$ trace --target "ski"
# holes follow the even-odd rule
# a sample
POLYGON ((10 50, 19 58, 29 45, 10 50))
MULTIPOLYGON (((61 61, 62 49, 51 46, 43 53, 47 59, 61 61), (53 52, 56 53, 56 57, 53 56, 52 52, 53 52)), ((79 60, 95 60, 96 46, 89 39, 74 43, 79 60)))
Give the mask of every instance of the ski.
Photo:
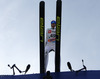
POLYGON ((57 0, 56 5, 56 39, 55 52, 55 72, 60 72, 60 49, 61 45, 60 47, 61 37, 61 17, 62 5, 62 1, 61 0, 57 0))
POLYGON ((39 27, 40 35, 40 73, 45 73, 45 68, 44 61, 45 59, 44 58, 45 44, 45 2, 43 1, 41 1, 39 5, 39 25, 40 29, 39 27))

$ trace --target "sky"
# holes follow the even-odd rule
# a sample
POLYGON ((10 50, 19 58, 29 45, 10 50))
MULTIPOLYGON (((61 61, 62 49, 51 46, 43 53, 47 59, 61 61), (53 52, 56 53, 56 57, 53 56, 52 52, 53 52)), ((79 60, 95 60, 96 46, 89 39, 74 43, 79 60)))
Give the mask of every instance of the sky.
MULTIPOLYGON (((39 49, 39 2, 42 0, 0 0, 0 75, 4 74, 5 75, 9 75, 13 74, 11 69, 6 65, 10 64, 11 65, 16 64, 20 70, 25 70, 27 63, 31 65, 30 71, 29 69, 28 74, 39 73, 40 71, 40 61, 39 56, 40 58, 39 49)), ((84 60, 84 64, 85 64, 88 70, 100 70, 100 62, 99 64, 100 56, 100 30, 99 32, 100 26, 100 0, 62 0, 62 19, 61 38, 61 72, 69 71, 67 64, 68 61, 71 62, 73 69, 77 70, 83 67, 82 64, 82 59, 84 60)), ((51 20, 55 20, 56 18, 56 0, 44 0, 45 2, 45 25, 46 29, 51 27, 51 23, 50 25, 51 20)), ((54 73, 54 57, 55 53, 53 52, 52 51, 49 55, 49 61, 47 70, 49 70, 54 73)), ((18 76, 20 74, 16 69, 15 71, 18 76)))

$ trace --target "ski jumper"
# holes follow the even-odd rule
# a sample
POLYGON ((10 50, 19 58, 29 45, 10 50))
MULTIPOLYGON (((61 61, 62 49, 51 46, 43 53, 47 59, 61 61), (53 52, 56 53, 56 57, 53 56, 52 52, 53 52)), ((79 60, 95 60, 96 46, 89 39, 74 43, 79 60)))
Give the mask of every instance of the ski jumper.
POLYGON ((49 28, 51 29, 47 29, 46 34, 46 39, 45 52, 45 70, 46 70, 48 62, 48 56, 49 52, 54 51, 55 51, 55 47, 56 35, 56 29, 54 28, 49 28))

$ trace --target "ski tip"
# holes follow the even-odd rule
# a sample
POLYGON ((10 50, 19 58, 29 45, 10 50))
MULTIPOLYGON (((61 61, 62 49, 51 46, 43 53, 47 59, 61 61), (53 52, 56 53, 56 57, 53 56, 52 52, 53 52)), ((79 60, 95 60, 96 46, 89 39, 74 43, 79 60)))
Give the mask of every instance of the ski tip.
POLYGON ((40 3, 46 3, 44 1, 40 1, 40 3))
POLYGON ((40 6, 44 6, 45 4, 45 2, 44 1, 40 1, 40 6))
POLYGON ((55 2, 59 3, 62 3, 62 0, 58 0, 55 2))
POLYGON ((62 0, 58 0, 56 1, 60 1, 62 0))

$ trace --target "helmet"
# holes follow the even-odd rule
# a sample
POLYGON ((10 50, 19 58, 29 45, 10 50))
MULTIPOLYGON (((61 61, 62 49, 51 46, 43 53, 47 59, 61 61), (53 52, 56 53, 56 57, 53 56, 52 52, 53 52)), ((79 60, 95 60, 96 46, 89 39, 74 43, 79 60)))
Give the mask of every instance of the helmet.
POLYGON ((56 22, 57 21, 53 20, 51 22, 52 25, 53 23, 56 24, 56 22))

